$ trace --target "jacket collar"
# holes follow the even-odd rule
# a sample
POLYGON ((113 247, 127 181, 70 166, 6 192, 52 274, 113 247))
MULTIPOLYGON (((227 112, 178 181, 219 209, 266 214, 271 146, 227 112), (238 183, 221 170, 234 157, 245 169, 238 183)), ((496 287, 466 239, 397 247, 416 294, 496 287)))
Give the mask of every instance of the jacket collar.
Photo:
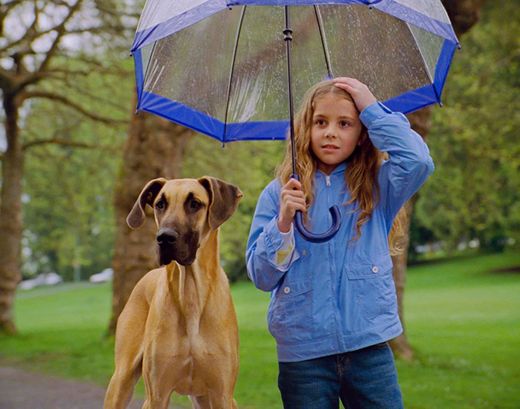
MULTIPOLYGON (((341 163, 333 170, 329 176, 331 176, 344 173, 347 167, 347 161, 345 161, 341 163)), ((326 177, 327 175, 323 172, 321 170, 317 169, 316 173, 317 175, 321 175, 321 177, 326 177)))

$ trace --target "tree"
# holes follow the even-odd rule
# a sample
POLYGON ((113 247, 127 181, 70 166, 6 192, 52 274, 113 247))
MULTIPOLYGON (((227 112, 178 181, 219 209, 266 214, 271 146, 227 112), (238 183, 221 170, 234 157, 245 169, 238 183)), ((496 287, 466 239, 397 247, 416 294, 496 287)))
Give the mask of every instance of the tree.
MULTIPOLYGON (((51 102, 43 100, 31 104, 30 114, 24 122, 24 133, 25 145, 30 147, 25 152, 23 207, 23 220, 22 275, 26 277, 39 273, 53 271, 62 276, 64 280, 75 280, 84 279, 111 265, 114 236, 112 197, 114 184, 125 136, 124 128, 107 126, 96 122, 85 121, 82 115, 65 106, 57 106, 51 102), (57 140, 58 136, 67 144, 50 143, 36 144, 39 140, 57 140)), ((129 101, 131 85, 130 78, 127 86, 116 90, 103 87, 97 92, 109 92, 115 101, 129 101)), ((96 110, 105 112, 108 116, 117 115, 119 107, 100 101, 91 106, 96 110)), ((99 84, 95 75, 90 75, 80 87, 95 90, 99 84)), ((69 95, 74 92, 69 89, 69 95)))
MULTIPOLYGON (((102 71, 105 63, 93 54, 103 43, 115 48, 121 45, 117 38, 125 33, 126 29, 121 20, 127 13, 117 7, 117 1, 58 0, 45 2, 27 0, 3 2, 0 7, 0 86, 5 122, 6 149, 2 156, 2 180, 0 204, 0 298, 0 332, 16 333, 12 312, 12 307, 16 286, 20 279, 20 261, 22 230, 22 185, 24 166, 24 150, 30 146, 25 145, 20 120, 24 118, 24 110, 30 100, 41 98, 70 107, 87 118, 109 124, 117 121, 94 112, 82 99, 73 99, 66 91, 69 85, 92 70, 102 71), (82 61, 82 67, 66 64, 70 58, 82 61)), ((38 144, 54 142, 41 140, 38 144)))
POLYGON ((432 136, 430 146, 437 165, 435 176, 426 187, 417 205, 416 220, 419 227, 432 234, 434 240, 443 241, 446 252, 453 251, 461 243, 477 238, 481 247, 495 251, 504 249, 507 239, 519 240, 520 224, 519 187, 520 148, 517 131, 520 127, 518 94, 520 71, 518 40, 520 33, 520 8, 514 3, 499 4, 491 2, 485 6, 479 25, 466 36, 463 51, 458 56, 447 85, 446 106, 435 115, 432 122, 432 136))
MULTIPOLYGON (((400 238, 404 252, 400 255, 393 257, 394 270, 393 271, 398 299, 399 315, 403 324, 405 324, 403 303, 406 280, 406 269, 408 254, 408 249, 410 241, 409 228, 414 206, 418 196, 414 196, 402 209, 405 227, 403 237, 400 238)), ((448 13, 459 39, 466 32, 478 21, 479 15, 483 0, 443 0, 443 3, 448 13)), ((425 108, 408 116, 413 128, 426 140, 431 126, 431 108, 425 108)), ((413 351, 404 332, 403 334, 392 341, 391 345, 396 355, 404 359, 409 360, 413 358, 413 351)))

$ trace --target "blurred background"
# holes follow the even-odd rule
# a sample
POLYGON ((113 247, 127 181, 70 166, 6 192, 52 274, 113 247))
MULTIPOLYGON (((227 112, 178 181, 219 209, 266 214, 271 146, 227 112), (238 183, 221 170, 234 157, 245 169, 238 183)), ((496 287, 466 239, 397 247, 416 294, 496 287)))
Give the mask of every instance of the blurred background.
MULTIPOLYGON (((124 219, 141 189, 149 179, 162 176, 169 178, 215 176, 238 185, 245 194, 236 214, 221 229, 221 261, 229 277, 238 314, 241 340, 241 371, 236 395, 240 408, 281 408, 276 385, 277 366, 274 345, 264 322, 269 295, 259 292, 246 279, 244 253, 250 223, 259 193, 271 179, 286 150, 283 141, 222 144, 157 117, 135 112, 133 61, 128 52, 143 2, 128 0, 69 0, 65 1, 7 0, 0 5, 0 94, 2 101, 0 137, 0 364, 94 382, 105 388, 113 368, 113 333, 118 316, 133 286, 146 271, 156 266, 153 220, 134 233, 128 229, 124 219)), ((395 274, 406 333, 393 344, 407 408, 520 408, 520 199, 520 113, 520 6, 519 2, 444 1, 463 48, 456 54, 444 93, 444 107, 430 107, 410 116, 410 120, 429 145, 437 169, 417 195, 405 207, 410 227, 403 239, 409 252, 393 262, 400 268, 395 274)), ((174 398, 178 405, 187 405, 187 400, 174 398)))

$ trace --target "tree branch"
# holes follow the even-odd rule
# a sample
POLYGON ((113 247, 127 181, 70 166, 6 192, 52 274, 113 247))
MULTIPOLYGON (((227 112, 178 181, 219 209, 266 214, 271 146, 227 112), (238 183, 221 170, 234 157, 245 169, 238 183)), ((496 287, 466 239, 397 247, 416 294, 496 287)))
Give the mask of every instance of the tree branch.
POLYGON ((31 92, 24 92, 21 96, 21 102, 27 99, 34 98, 43 98, 58 102, 64 105, 73 109, 88 118, 98 122, 104 123, 108 125, 115 126, 125 124, 127 124, 128 120, 118 120, 113 118, 105 117, 89 111, 77 103, 66 97, 62 95, 53 93, 45 91, 33 91, 31 92))
POLYGON ((1 89, 5 92, 9 90, 12 81, 12 77, 13 76, 9 75, 9 72, 0 67, 0 89, 1 89))
POLYGON ((66 32, 66 27, 67 22, 71 19, 81 6, 82 0, 78 0, 73 6, 69 6, 69 11, 61 23, 57 25, 54 29, 57 33, 57 35, 50 48, 47 52, 44 59, 36 71, 45 71, 50 61, 58 49, 59 44, 63 36, 66 32))
MULTIPOLYGON (((34 54, 34 52, 30 46, 33 41, 53 31, 55 27, 52 27, 46 30, 40 31, 37 30, 37 26, 40 20, 40 16, 41 12, 45 6, 39 9, 37 0, 33 0, 34 14, 34 18, 30 26, 26 29, 25 33, 16 40, 9 42, 4 46, 0 49, 0 53, 4 52, 11 49, 12 50, 20 44, 25 43, 26 45, 26 51, 16 50, 17 54, 18 53, 22 56, 29 54, 34 54)), ((2 27, 0 28, 0 32, 4 33, 2 27)), ((4 18, 7 16, 7 12, 6 14, 1 16, 4 18)), ((5 39, 8 37, 4 35, 5 39)), ((14 3, 20 3, 19 1, 14 3)))
POLYGON ((53 73, 42 71, 38 71, 33 73, 28 73, 24 75, 22 80, 17 81, 13 84, 14 86, 14 93, 18 93, 20 92, 29 85, 34 84, 38 82, 43 79, 51 77, 53 73))
POLYGON ((107 7, 105 7, 102 1, 98 1, 97 3, 96 1, 97 7, 98 9, 104 13, 113 17, 119 18, 124 17, 135 19, 137 21, 141 15, 137 12, 133 13, 133 12, 129 13, 118 9, 107 7))
MULTIPOLYGON (((28 44, 41 37, 52 32, 56 28, 52 27, 46 30, 29 34, 27 32, 21 37, 19 39, 5 45, 4 47, 0 48, 0 52, 5 52, 5 51, 14 47, 24 42, 28 44)), ((28 54, 27 52, 23 54, 28 54)))
POLYGON ((14 0, 12 1, 8 1, 1 4, 0 5, 0 33, 3 33, 4 23, 5 20, 7 16, 12 9, 16 7, 18 1, 14 0))
POLYGON ((102 149, 108 151, 118 152, 118 150, 113 147, 96 144, 92 144, 74 141, 66 139, 58 138, 54 137, 51 138, 36 140, 25 143, 22 148, 24 151, 36 146, 48 144, 52 144, 57 145, 77 148, 92 149, 102 149))
MULTIPOLYGON (((107 98, 103 98, 85 89, 78 85, 73 83, 69 83, 67 87, 71 90, 75 90, 83 96, 89 97, 93 100, 98 101, 105 106, 110 106, 116 109, 124 115, 126 115, 128 108, 126 100, 124 104, 115 102, 112 100, 107 98)), ((111 86, 106 84, 105 86, 109 87, 111 86)))

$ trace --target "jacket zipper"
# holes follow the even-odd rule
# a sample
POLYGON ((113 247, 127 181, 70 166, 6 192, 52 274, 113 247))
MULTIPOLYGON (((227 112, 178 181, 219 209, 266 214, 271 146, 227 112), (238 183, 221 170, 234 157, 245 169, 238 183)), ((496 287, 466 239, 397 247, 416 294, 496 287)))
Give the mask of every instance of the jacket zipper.
MULTIPOLYGON (((338 350, 343 348, 339 329, 340 327, 338 313, 335 309, 333 301, 331 307, 334 312, 333 317, 334 324, 336 328, 336 341, 338 350)), ((334 294, 334 286, 333 282, 336 276, 336 268, 335 261, 332 261, 330 266, 331 269, 329 274, 330 276, 330 287, 329 291, 334 294)), ((327 248, 328 250, 328 255, 331 260, 334 260, 333 253, 334 249, 332 240, 328 242, 327 248)), ((325 175, 325 184, 327 188, 331 187, 331 175, 325 175)), ((331 190, 327 189, 326 193, 327 199, 327 203, 331 206, 331 190)))

